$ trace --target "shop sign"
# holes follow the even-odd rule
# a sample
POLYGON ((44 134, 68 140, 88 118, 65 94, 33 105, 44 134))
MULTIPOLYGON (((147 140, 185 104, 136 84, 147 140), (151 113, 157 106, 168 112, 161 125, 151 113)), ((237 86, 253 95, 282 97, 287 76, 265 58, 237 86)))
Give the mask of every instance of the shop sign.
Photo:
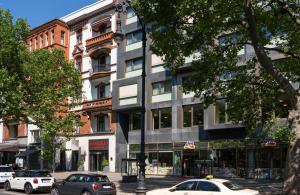
POLYGON ((265 138, 264 142, 262 144, 263 147, 276 147, 277 144, 275 140, 271 137, 266 137, 268 138, 265 138))
POLYGON ((184 146, 184 149, 188 150, 187 149, 191 150, 195 149, 195 145, 193 141, 187 141, 184 146))
POLYGON ((108 150, 109 140, 107 139, 102 139, 98 140, 89 140, 89 150, 108 150))

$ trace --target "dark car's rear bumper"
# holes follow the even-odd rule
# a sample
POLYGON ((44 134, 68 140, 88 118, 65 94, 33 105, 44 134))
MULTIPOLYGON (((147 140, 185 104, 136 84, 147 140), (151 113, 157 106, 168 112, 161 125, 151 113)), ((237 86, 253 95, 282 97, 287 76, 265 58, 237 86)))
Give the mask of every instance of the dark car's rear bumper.
POLYGON ((50 191, 51 187, 52 186, 41 186, 39 187, 38 187, 34 190, 39 191, 50 191))
POLYGON ((95 192, 94 190, 93 195, 116 195, 116 190, 113 190, 109 191, 101 191, 95 192))

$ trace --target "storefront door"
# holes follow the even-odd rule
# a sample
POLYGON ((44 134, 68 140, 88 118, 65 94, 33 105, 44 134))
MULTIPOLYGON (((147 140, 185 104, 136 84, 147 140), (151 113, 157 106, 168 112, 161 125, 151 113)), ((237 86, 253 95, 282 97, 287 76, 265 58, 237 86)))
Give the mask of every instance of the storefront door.
POLYGON ((105 167, 104 161, 108 161, 108 153, 105 151, 99 151, 97 152, 91 152, 90 155, 90 171, 103 171, 104 165, 105 167))
POLYGON ((195 160, 199 159, 197 153, 193 150, 184 150, 183 153, 183 176, 194 176, 196 175, 196 171, 195 160))

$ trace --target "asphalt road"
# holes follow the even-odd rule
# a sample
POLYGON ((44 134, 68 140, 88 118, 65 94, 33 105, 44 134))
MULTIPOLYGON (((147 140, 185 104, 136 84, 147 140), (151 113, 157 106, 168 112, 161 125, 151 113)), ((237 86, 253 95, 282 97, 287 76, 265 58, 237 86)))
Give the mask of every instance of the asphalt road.
MULTIPOLYGON (((0 191, 0 195, 26 195, 24 191, 5 191, 1 186, 0 191)), ((36 195, 50 195, 50 193, 42 193, 38 192, 40 193, 33 193, 36 195)))

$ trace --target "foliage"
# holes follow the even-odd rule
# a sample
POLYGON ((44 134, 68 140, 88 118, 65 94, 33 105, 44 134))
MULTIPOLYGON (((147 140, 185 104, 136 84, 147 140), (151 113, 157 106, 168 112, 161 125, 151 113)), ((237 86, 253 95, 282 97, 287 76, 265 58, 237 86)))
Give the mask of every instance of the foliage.
POLYGON ((281 143, 288 144, 292 140, 295 138, 295 132, 293 132, 287 123, 288 122, 282 122, 274 115, 272 115, 271 119, 268 121, 264 128, 266 132, 264 133, 268 136, 277 141, 281 143))
POLYGON ((23 20, 18 20, 14 23, 9 11, 4 11, 0 9, 0 92, 1 96, 0 101, 0 118, 7 122, 10 120, 20 120, 30 124, 36 125, 41 131, 41 140, 43 144, 42 151, 44 160, 53 159, 55 151, 63 146, 64 141, 68 140, 73 134, 75 130, 73 126, 81 126, 82 124, 77 118, 75 113, 68 111, 76 106, 76 102, 80 102, 81 92, 81 77, 79 71, 75 69, 74 65, 66 60, 64 54, 61 50, 55 49, 49 51, 45 49, 36 50, 30 53, 25 46, 25 41, 29 32, 27 23, 23 20))
POLYGON ((209 0, 179 0, 173 1, 151 0, 135 0, 133 5, 147 23, 152 25, 148 29, 152 42, 151 49, 155 54, 162 56, 168 67, 175 73, 179 72, 187 57, 193 57, 192 68, 195 73, 184 85, 185 91, 194 91, 197 97, 201 97, 207 106, 215 102, 217 98, 225 97, 228 103, 228 111, 229 117, 234 123, 243 122, 249 131, 261 126, 270 119, 269 112, 284 113, 295 106, 295 99, 296 93, 290 83, 300 81, 300 26, 286 9, 287 6, 291 12, 299 13, 299 7, 291 6, 280 1, 264 0, 213 1, 209 0), (270 53, 277 54, 277 58, 288 57, 283 60, 272 61, 268 56, 270 53), (247 49, 247 55, 238 55, 242 49, 247 49))
POLYGON ((101 166, 105 167, 103 166, 109 166, 109 161, 107 159, 103 159, 101 162, 101 166))

